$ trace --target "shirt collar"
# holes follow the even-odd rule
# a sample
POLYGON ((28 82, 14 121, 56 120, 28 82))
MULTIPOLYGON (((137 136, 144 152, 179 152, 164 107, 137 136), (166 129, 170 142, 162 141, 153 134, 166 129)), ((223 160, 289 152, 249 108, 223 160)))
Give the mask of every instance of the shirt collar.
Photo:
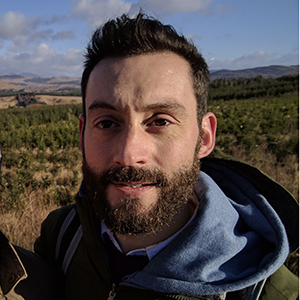
MULTIPOLYGON (((147 248, 135 249, 125 254, 128 256, 132 256, 136 255, 143 256, 148 256, 149 260, 150 260, 157 254, 162 250, 172 241, 179 235, 182 230, 186 227, 196 218, 197 214, 198 207, 197 206, 192 216, 189 221, 185 224, 186 225, 173 235, 165 240, 156 244, 145 247, 147 248)), ((107 233, 111 241, 119 251, 123 253, 123 252, 118 242, 111 231, 108 229, 104 222, 101 222, 101 236, 103 240, 103 233, 107 233)))

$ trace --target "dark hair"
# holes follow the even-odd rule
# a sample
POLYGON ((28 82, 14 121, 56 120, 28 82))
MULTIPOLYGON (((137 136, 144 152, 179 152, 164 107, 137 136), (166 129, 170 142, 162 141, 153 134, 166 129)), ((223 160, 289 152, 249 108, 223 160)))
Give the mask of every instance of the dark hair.
POLYGON ((207 99, 209 79, 209 73, 207 65, 204 59, 195 46, 184 37, 179 35, 171 25, 164 25, 159 21, 147 16, 140 12, 135 18, 131 18, 126 15, 123 15, 115 20, 111 20, 106 23, 95 31, 85 53, 85 57, 84 70, 81 83, 83 104, 83 113, 86 118, 85 100, 87 84, 90 75, 94 67, 103 59, 109 57, 125 57, 149 53, 168 51, 175 53, 188 61, 191 67, 193 84, 197 103, 197 116, 200 129, 203 116, 206 112, 207 106, 207 99))

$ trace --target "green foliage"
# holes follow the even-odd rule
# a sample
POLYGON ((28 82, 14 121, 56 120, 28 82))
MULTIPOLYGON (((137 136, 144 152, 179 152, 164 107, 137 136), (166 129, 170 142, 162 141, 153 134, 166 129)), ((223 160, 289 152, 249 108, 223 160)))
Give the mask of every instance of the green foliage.
POLYGON ((282 161, 287 155, 298 155, 299 139, 298 118, 299 105, 298 100, 298 96, 285 96, 277 98, 264 98, 244 100, 218 101, 210 101, 208 109, 214 113, 218 119, 217 144, 225 153, 232 154, 232 149, 237 147, 242 148, 249 153, 253 151, 258 147, 263 145, 266 149, 271 151, 276 155, 278 162, 282 161))
POLYGON ((35 190, 43 188, 47 190, 49 197, 54 197, 56 202, 61 204, 65 204, 72 199, 75 191, 75 185, 79 183, 78 171, 74 170, 63 181, 60 177, 59 173, 66 168, 71 169, 78 165, 80 159, 78 125, 78 117, 81 112, 81 105, 64 105, 60 106, 49 106, 25 108, 13 108, 0 110, 0 141, 2 146, 3 160, 3 169, 5 166, 6 172, 0 178, 0 195, 5 195, 5 208, 22 209, 22 199, 26 199, 25 190, 29 188, 35 190), (39 172, 41 176, 36 177, 39 172), (64 187, 60 187, 63 183, 64 187))
POLYGON ((17 99, 17 104, 16 106, 22 107, 26 107, 33 104, 44 104, 42 103, 37 101, 35 94, 25 93, 24 94, 20 94, 15 97, 16 101, 17 99))
MULTIPOLYGON (((47 126, 47 127, 52 125, 52 130, 55 131, 53 127, 57 127, 62 126, 63 123, 78 123, 74 120, 80 115, 82 109, 81 105, 64 105, 60 106, 55 106, 33 107, 23 109, 19 108, 12 108, 0 110, 0 140, 4 145, 8 143, 9 137, 5 138, 2 134, 6 132, 12 135, 12 141, 6 147, 20 147, 19 142, 13 141, 18 135, 23 136, 24 144, 30 144, 30 140, 33 135, 40 135, 35 131, 46 131, 40 128, 47 126)), ((58 131, 58 128, 55 130, 58 131)), ((67 125, 63 125, 67 127, 67 125)))
POLYGON ((298 92, 299 88, 299 76, 285 76, 277 78, 264 78, 260 76, 250 78, 216 79, 210 84, 209 95, 209 100, 221 100, 244 99, 264 97, 274 96, 275 97, 282 95, 286 93, 294 92, 298 92))
POLYGON ((43 189, 45 196, 52 200, 59 205, 65 205, 73 201, 74 194, 76 193, 81 179, 79 175, 79 171, 76 169, 81 160, 80 150, 76 147, 63 149, 56 149, 54 150, 37 148, 32 151, 24 149, 19 150, 15 149, 11 151, 3 151, 4 157, 3 166, 6 170, 0 176, 0 209, 4 210, 15 209, 22 209, 24 202, 28 196, 25 192, 43 189))

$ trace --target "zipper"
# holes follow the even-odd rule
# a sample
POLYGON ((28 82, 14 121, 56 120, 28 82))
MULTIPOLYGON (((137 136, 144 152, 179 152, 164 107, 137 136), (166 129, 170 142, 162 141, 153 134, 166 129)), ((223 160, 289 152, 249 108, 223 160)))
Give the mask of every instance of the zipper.
POLYGON ((114 299, 116 295, 116 290, 115 292, 116 288, 116 285, 114 284, 112 284, 112 288, 110 292, 107 300, 113 300, 114 299))
POLYGON ((113 284, 114 280, 112 274, 112 272, 109 265, 109 259, 105 248, 104 243, 102 239, 101 232, 101 221, 99 221, 93 213, 92 215, 94 223, 95 224, 97 224, 96 229, 97 227, 96 232, 97 238, 98 236, 97 242, 100 248, 105 262, 109 277, 110 281, 110 283, 112 283, 112 287, 110 293, 109 291, 108 300, 112 300, 115 298, 116 294, 116 285, 114 282, 113 284))

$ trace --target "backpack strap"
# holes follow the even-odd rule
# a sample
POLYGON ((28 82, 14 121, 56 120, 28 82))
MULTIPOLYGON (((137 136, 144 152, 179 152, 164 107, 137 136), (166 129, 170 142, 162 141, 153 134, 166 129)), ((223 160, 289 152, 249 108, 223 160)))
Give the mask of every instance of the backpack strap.
POLYGON ((241 290, 230 292, 228 292, 227 291, 225 300, 259 300, 266 281, 266 279, 263 280, 249 287, 245 288, 241 290))
POLYGON ((64 273, 66 274, 67 270, 72 259, 77 249, 82 238, 82 227, 80 223, 79 216, 75 207, 68 213, 62 225, 57 239, 56 246, 55 257, 64 273))

